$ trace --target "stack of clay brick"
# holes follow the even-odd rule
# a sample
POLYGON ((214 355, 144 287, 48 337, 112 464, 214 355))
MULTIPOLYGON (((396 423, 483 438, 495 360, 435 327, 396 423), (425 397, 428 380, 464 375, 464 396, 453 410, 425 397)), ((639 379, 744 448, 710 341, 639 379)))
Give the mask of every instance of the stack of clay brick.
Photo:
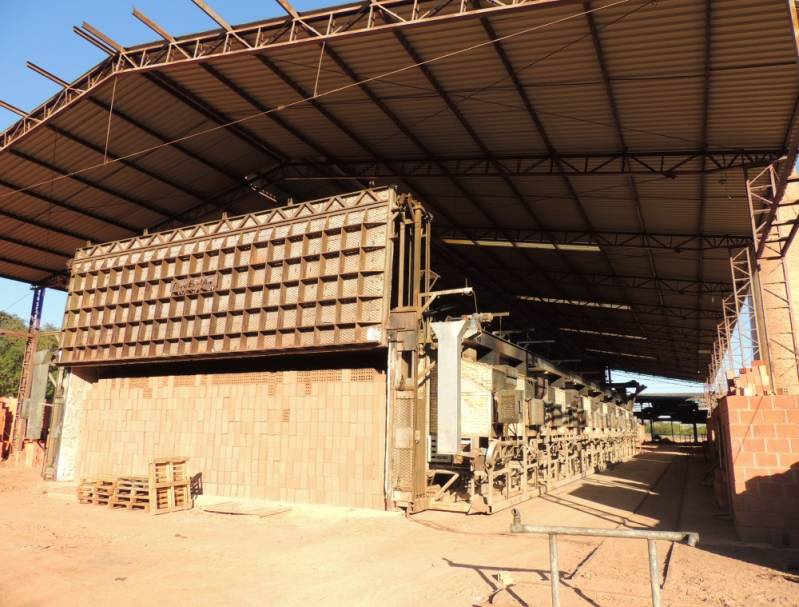
POLYGON ((774 394, 771 384, 768 365, 765 361, 754 360, 751 368, 746 368, 740 369, 739 374, 735 375, 733 371, 728 371, 728 395, 745 396, 753 396, 774 394))
POLYGON ((12 435, 13 419, 16 408, 17 399, 12 397, 0 397, 0 458, 5 457, 10 450, 12 435))

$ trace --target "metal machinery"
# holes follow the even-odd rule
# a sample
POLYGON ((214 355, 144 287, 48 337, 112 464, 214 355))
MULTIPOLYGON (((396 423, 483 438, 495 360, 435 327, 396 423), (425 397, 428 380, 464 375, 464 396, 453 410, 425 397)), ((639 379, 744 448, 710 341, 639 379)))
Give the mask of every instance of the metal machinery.
POLYGON ((414 510, 429 508, 475 513, 491 513, 545 492, 559 485, 632 457, 637 450, 638 424, 632 413, 632 399, 622 394, 605 390, 557 367, 526 350, 483 330, 481 323, 486 317, 476 314, 464 320, 432 323, 439 340, 427 345, 427 366, 421 381, 430 421, 427 449, 426 495, 409 506, 414 510), (444 401, 459 393, 455 406, 448 408, 444 401), (447 344, 447 333, 456 335, 455 343, 447 344))
POLYGON ((467 292, 471 289, 432 291, 438 277, 431 269, 431 217, 419 202, 386 186, 323 199, 88 247, 78 251, 72 262, 60 364, 69 367, 148 363, 196 359, 237 358, 283 354, 328 354, 362 350, 386 351, 387 391, 385 474, 386 508, 402 507, 414 511, 436 508, 468 512, 491 512, 632 455, 637 443, 630 403, 566 372, 482 328, 490 318, 478 314, 452 320, 438 318, 432 303, 441 296, 467 292))

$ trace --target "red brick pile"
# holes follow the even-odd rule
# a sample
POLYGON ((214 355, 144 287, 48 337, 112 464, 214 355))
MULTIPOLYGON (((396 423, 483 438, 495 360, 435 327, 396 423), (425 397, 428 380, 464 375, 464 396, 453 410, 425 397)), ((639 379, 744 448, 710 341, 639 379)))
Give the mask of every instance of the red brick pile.
POLYGON ((728 377, 729 395, 750 396, 769 394, 773 393, 771 385, 768 364, 764 361, 754 360, 751 368, 746 368, 740 369, 739 374, 735 376, 734 372, 728 371, 728 377))
POLYGON ((743 540, 769 543, 781 546, 799 547, 799 395, 763 394, 754 396, 731 395, 721 399, 711 421, 716 424, 716 445, 721 461, 721 483, 717 483, 717 495, 721 502, 729 502, 739 535, 743 540), (725 491, 728 495, 719 495, 719 491, 725 491))

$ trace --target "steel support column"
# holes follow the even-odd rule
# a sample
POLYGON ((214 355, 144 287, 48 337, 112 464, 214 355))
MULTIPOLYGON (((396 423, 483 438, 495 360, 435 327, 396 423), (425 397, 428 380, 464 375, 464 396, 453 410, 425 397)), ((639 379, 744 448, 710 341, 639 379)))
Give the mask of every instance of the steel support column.
POLYGON ((33 287, 33 296, 26 343, 23 358, 17 400, 17 405, 14 419, 13 442, 13 450, 18 451, 22 446, 26 428, 26 420, 21 419, 25 401, 30 397, 31 381, 31 368, 38 343, 38 336, 45 292, 44 287, 33 287))

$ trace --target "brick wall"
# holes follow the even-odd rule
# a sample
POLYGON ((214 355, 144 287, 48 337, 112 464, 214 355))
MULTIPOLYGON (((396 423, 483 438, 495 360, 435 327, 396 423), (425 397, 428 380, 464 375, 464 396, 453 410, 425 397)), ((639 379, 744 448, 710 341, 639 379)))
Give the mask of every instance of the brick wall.
POLYGON ((742 540, 772 543, 776 545, 799 547, 799 397, 792 395, 769 395, 765 396, 729 396, 719 401, 718 413, 721 438, 726 464, 726 477, 737 531, 742 540))
POLYGON ((384 372, 369 368, 317 369, 211 373, 133 377, 99 377, 89 382, 92 387, 67 407, 80 410, 80 437, 76 446, 75 478, 101 474, 124 475, 145 475, 148 461, 155 456, 189 456, 191 473, 201 472, 205 495, 259 498, 373 508, 384 508, 384 473, 386 378, 384 372))

